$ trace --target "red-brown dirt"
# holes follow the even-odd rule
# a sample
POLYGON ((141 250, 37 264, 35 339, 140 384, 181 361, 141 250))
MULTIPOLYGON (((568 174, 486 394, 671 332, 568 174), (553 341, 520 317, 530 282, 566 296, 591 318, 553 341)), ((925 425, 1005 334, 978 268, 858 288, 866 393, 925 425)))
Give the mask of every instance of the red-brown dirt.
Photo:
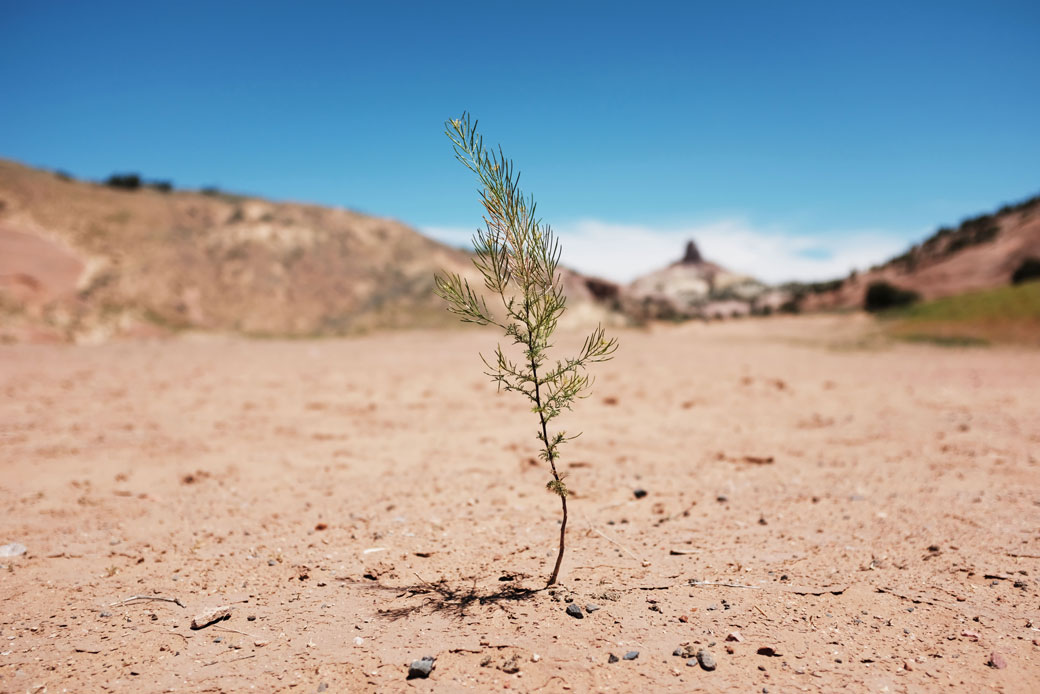
POLYGON ((653 692, 658 691, 813 692, 1033 691, 1040 678, 1040 567, 1039 352, 1004 348, 953 350, 921 345, 859 347, 845 336, 861 329, 849 318, 797 318, 623 331, 617 360, 600 367, 594 395, 559 421, 583 435, 564 449, 573 501, 560 589, 541 591, 554 557, 559 509, 536 453, 532 415, 514 394, 496 395, 475 354, 495 341, 488 331, 408 332, 323 341, 256 341, 204 338, 82 346, 14 345, 0 347, 1 543, 21 542, 29 552, 0 560, 0 690, 6 692, 117 691, 395 691, 653 692), (718 667, 710 673, 671 654, 683 645, 712 652, 718 667), (231 605, 230 619, 193 632, 191 616, 217 605, 231 605), (407 663, 428 654, 438 659, 429 679, 406 680, 407 663), (578 620, 565 614, 566 600, 602 608, 578 620), (126 600, 139 595, 180 599, 185 607, 164 601, 126 600), (639 658, 607 663, 633 650, 639 658))

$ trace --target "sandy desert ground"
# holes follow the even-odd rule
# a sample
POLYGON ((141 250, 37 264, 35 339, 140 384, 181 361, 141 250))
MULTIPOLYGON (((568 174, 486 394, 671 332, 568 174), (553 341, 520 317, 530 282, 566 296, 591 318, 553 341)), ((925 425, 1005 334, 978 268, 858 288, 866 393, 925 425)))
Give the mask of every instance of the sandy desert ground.
POLYGON ((1036 692, 1040 676, 1040 352, 1008 348, 955 349, 845 339, 863 318, 799 318, 621 331, 618 359, 599 368, 594 394, 559 421, 584 435, 564 450, 574 496, 561 586, 542 591, 554 555, 560 509, 536 455, 533 416, 513 393, 496 395, 476 356, 497 338, 484 331, 391 333, 346 340, 260 342, 207 336, 89 346, 0 346, 0 543, 21 542, 28 552, 0 560, 0 690, 7 692, 425 691, 616 692, 697 691, 770 692, 1036 692), (230 619, 192 631, 194 614, 229 604, 230 619), (409 662, 427 655, 437 657, 429 678, 406 679, 409 662), (717 666, 710 672, 677 651, 709 651, 717 666), (580 621, 564 611, 570 603, 583 608, 580 621))

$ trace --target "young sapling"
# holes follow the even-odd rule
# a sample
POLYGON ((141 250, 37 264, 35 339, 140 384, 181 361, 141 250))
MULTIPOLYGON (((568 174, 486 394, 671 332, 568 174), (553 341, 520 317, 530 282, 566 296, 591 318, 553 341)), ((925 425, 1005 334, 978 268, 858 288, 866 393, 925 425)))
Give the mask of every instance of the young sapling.
POLYGON ((517 362, 507 357, 500 343, 490 359, 480 354, 488 374, 501 390, 518 392, 529 400, 538 419, 537 437, 541 444, 540 458, 548 463, 552 477, 545 486, 562 500, 562 517, 557 558, 547 585, 557 582, 565 548, 568 489, 557 467, 561 445, 577 436, 561 431, 550 433, 550 424, 578 398, 587 397, 593 381, 586 369, 590 364, 610 360, 617 348, 616 338, 607 339, 600 325, 587 337, 577 356, 549 363, 550 342, 567 304, 558 270, 561 248, 552 230, 534 215, 536 207, 533 197, 525 198, 519 187, 519 174, 500 150, 486 149, 473 121, 467 113, 445 124, 456 158, 480 179, 485 227, 477 230, 473 239, 475 267, 481 272, 486 290, 500 299, 502 307, 490 310, 483 295, 477 293, 458 273, 436 277, 436 293, 448 303, 448 309, 464 322, 496 326, 523 351, 517 362))

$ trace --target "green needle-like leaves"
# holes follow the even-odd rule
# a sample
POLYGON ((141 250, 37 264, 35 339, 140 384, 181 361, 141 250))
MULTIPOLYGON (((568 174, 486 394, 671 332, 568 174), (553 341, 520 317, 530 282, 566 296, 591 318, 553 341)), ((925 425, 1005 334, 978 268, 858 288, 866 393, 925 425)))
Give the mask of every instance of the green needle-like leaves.
POLYGON ((524 356, 520 364, 509 360, 499 344, 492 359, 482 356, 487 373, 501 390, 518 392, 530 400, 539 420, 538 438, 543 447, 540 456, 549 463, 552 477, 546 487, 562 499, 563 511, 559 554, 549 585, 556 581, 563 555, 568 490, 556 468, 561 444, 576 437, 548 433, 548 424, 577 399, 587 396, 593 380, 586 371, 589 364, 609 360, 617 348, 617 340, 606 338, 601 325, 588 336, 577 356, 547 365, 549 342, 567 305, 558 268, 562 249, 553 232, 536 217, 534 197, 525 198, 519 187, 519 174, 500 150, 486 150, 475 123, 465 114, 446 123, 446 132, 453 145, 456 158, 479 177, 485 227, 477 230, 473 240, 475 265, 483 277, 485 289, 501 301, 501 310, 490 311, 485 299, 457 274, 436 277, 436 291, 448 304, 448 309, 464 322, 498 326, 514 344, 522 346, 524 356))

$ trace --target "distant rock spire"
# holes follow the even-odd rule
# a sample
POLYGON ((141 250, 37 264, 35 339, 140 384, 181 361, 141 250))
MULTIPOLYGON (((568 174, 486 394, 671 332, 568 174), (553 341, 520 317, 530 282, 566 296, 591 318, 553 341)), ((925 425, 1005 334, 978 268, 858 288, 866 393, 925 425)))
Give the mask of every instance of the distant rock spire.
POLYGON ((697 264, 703 262, 703 259, 695 242, 691 238, 688 242, 686 246, 684 255, 680 262, 684 264, 697 264))

